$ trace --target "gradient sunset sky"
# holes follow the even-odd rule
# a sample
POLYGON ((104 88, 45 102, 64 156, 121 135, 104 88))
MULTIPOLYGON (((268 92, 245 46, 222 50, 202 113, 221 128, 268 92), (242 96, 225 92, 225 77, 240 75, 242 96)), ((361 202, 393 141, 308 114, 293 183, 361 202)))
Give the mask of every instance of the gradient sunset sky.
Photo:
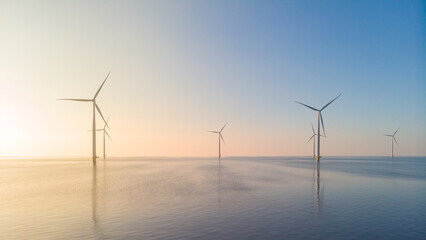
MULTIPOLYGON (((114 141, 107 141, 107 156, 217 156, 217 137, 206 130, 218 130, 229 120, 223 133, 226 143, 222 150, 224 156, 312 155, 312 144, 305 144, 312 134, 310 123, 316 123, 316 113, 294 102, 298 101, 319 108, 342 92, 341 97, 323 111, 327 138, 322 141, 322 155, 390 155, 390 139, 382 135, 392 133, 400 126, 395 155, 426 155, 426 1, 116 1, 3 1, 0 6, 0 156, 91 156, 91 104, 57 101, 56 98, 91 98, 110 70, 111 74, 99 96, 97 102, 105 116, 110 116, 110 134, 114 141)), ((98 156, 101 156, 101 133, 98 133, 98 156)), ((99 115, 96 124, 103 125, 99 115)))

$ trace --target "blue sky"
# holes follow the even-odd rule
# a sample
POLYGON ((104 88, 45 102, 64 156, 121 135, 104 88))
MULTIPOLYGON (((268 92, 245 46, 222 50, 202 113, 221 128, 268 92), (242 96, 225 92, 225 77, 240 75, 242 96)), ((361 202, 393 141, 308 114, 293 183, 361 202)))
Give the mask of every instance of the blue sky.
POLYGON ((426 155, 426 99, 425 2, 418 1, 92 1, 57 2, 53 1, 3 1, 0 5, 0 28, 2 32, 0 64, 6 69, 0 74, 3 117, 1 129, 8 134, 1 136, 0 155, 84 155, 90 152, 90 136, 86 134, 90 126, 90 106, 53 101, 61 97, 84 97, 92 95, 108 71, 113 71, 98 102, 106 115, 111 115, 111 135, 115 137, 110 149, 112 155, 195 155, 207 156, 214 155, 216 150, 216 138, 204 132, 230 122, 224 134, 228 144, 223 148, 225 155, 310 155, 310 145, 304 144, 310 136, 310 123, 316 121, 315 113, 293 102, 297 100, 316 107, 320 107, 342 92, 341 97, 324 111, 325 126, 328 137, 321 152, 330 155, 388 155, 390 142, 381 134, 393 132, 400 125, 398 153, 404 155, 426 155), (41 140, 35 137, 40 135, 46 136, 41 140), (36 122, 38 129, 31 127, 36 122))

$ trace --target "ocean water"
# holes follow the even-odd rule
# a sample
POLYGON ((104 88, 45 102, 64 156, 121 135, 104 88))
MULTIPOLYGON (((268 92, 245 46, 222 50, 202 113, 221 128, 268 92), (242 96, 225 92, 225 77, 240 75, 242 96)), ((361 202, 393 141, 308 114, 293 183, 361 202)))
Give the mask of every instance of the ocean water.
POLYGON ((219 160, 212 158, 113 158, 105 160, 99 159, 95 168, 89 159, 0 159, 0 239, 426 239, 426 157, 397 157, 393 159, 386 157, 324 157, 318 165, 312 158, 294 157, 236 157, 219 160))

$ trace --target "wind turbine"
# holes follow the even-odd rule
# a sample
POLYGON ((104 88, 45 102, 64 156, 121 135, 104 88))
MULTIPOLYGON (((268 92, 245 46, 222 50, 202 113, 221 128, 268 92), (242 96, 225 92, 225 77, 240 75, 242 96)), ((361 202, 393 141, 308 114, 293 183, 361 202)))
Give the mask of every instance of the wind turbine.
POLYGON ((223 143, 225 143, 224 139, 221 133, 227 124, 227 122, 222 128, 220 131, 208 131, 210 132, 218 134, 219 140, 219 160, 221 157, 221 141, 222 139, 223 143))
POLYGON ((317 109, 300 102, 296 101, 295 102, 300 104, 311 109, 318 112, 318 122, 317 141, 318 145, 317 152, 317 161, 319 161, 321 157, 320 154, 320 121, 323 128, 324 136, 326 136, 325 131, 322 115, 322 113, 321 112, 341 95, 340 93, 339 95, 332 100, 320 109, 317 109))
MULTIPOLYGON (((313 157, 315 160, 315 141, 314 137, 317 135, 314 130, 312 123, 311 122, 311 126, 312 128, 313 134, 307 142, 308 144, 313 138, 313 157)), ((324 137, 322 134, 321 137, 324 137)))
POLYGON ((108 133, 106 129, 108 126, 108 129, 110 129, 108 124, 109 118, 108 118, 105 123, 104 127, 101 129, 96 129, 96 131, 102 131, 103 133, 103 159, 107 158, 106 157, 105 150, 105 135, 107 135, 109 139, 111 139, 112 140, 108 133))
POLYGON ((384 134, 384 135, 392 138, 391 143, 391 156, 393 159, 393 145, 394 141, 398 144, 396 140, 395 136, 399 129, 399 128, 394 132, 395 133, 391 135, 387 134, 384 134))
POLYGON ((105 123, 105 120, 102 114, 100 109, 96 103, 96 98, 101 90, 106 81, 110 74, 110 72, 109 72, 105 79, 95 94, 93 98, 94 99, 57 99, 60 100, 74 101, 85 102, 92 102, 93 109, 93 113, 92 132, 92 158, 93 164, 96 164, 96 157, 97 159, 96 152, 96 126, 95 115, 96 109, 105 123))

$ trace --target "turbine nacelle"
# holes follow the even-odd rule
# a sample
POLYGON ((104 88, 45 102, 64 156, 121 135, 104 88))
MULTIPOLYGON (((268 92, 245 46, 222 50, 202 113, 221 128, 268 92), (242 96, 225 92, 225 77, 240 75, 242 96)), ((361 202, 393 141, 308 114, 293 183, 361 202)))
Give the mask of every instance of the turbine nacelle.
POLYGON ((399 131, 399 126, 398 128, 392 135, 388 134, 384 134, 384 136, 387 136, 392 138, 392 141, 396 141, 394 142, 397 143, 399 145, 397 141, 395 136, 398 131, 399 131))
POLYGON ((96 131, 101 131, 105 132, 105 133, 108 137, 111 141, 112 139, 108 133, 108 130, 107 132, 106 128, 110 129, 108 124, 109 118, 108 118, 105 123, 104 127, 101 129, 96 129, 96 131))
MULTIPOLYGON (((309 141, 316 136, 318 135, 316 134, 312 123, 311 121, 311 126, 313 134, 309 139, 307 142, 307 143, 311 142, 309 141)), ((326 137, 324 135, 320 135, 322 137, 326 137)))
MULTIPOLYGON (((109 72, 106 77, 105 79, 95 94, 93 98, 94 99, 68 99, 70 98, 64 99, 56 99, 59 100, 71 101, 88 102, 92 102, 94 105, 96 109, 100 115, 104 122, 107 122, 104 117, 99 107, 96 103, 96 98, 101 90, 103 86, 108 78, 110 74, 110 72, 109 72)), ((108 128, 109 130, 109 125, 108 128)))
POLYGON ((300 102, 296 101, 295 102, 304 106, 308 108, 317 112, 318 112, 322 127, 323 128, 324 136, 326 136, 323 120, 322 113, 323 110, 327 107, 339 97, 342 95, 340 94, 328 103, 325 105, 320 109, 315 108, 300 102))
POLYGON ((218 131, 207 131, 209 132, 219 134, 220 139, 222 139, 222 142, 225 143, 224 139, 222 135, 222 132, 226 126, 228 122, 220 129, 222 130, 218 131))

